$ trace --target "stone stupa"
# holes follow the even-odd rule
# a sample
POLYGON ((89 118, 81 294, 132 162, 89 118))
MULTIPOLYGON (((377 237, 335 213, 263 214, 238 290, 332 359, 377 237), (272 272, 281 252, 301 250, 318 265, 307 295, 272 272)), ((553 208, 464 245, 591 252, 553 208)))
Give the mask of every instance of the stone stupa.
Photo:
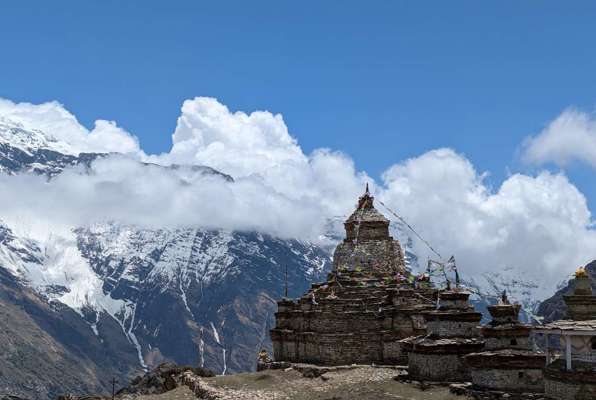
POLYGON ((374 202, 367 185, 366 191, 358 200, 357 208, 345 222, 346 237, 337 247, 334 253, 333 269, 324 283, 313 284, 310 290, 297 300, 283 299, 279 301, 275 327, 271 332, 275 360, 326 365, 359 364, 396 364, 404 361, 400 340, 406 337, 419 334, 425 330, 424 321, 420 314, 433 308, 437 293, 431 289, 414 290, 404 260, 404 254, 399 242, 390 236, 388 219, 375 209, 374 202))

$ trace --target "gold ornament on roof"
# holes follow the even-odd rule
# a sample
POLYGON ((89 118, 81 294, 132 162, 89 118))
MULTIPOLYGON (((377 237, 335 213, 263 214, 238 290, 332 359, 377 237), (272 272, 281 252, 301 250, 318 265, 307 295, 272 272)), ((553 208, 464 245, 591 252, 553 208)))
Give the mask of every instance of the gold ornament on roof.
POLYGON ((588 277, 588 274, 585 268, 584 267, 580 267, 576 270, 575 274, 575 278, 584 278, 588 277))

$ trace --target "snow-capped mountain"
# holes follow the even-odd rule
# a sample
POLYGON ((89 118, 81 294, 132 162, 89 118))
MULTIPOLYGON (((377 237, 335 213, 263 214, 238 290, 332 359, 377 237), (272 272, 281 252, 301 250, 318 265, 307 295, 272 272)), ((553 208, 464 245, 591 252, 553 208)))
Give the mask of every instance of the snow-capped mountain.
MULTIPOLYGON (((330 267, 329 251, 311 243, 277 238, 252 232, 233 232, 218 230, 204 230, 193 227, 174 229, 145 229, 115 222, 79 227, 67 235, 51 235, 43 242, 15 234, 14 228, 0 221, 0 269, 6 282, 15 290, 33 297, 44 307, 39 313, 42 319, 61 319, 60 332, 55 332, 42 323, 36 328, 56 341, 67 341, 73 331, 85 338, 78 338, 76 351, 64 350, 65 358, 73 361, 71 367, 54 369, 55 374, 49 380, 45 370, 29 371, 20 379, 17 373, 19 361, 7 353, 0 354, 0 370, 15 371, 15 376, 0 375, 0 391, 42 398, 69 390, 80 393, 105 390, 110 377, 117 376, 123 382, 135 374, 166 360, 182 364, 202 365, 220 374, 254 369, 259 349, 270 347, 268 332, 274 323, 275 301, 283 295, 287 269, 289 295, 297 296, 306 291, 311 282, 321 280, 330 267), (66 382, 77 377, 96 384, 91 388, 65 385, 52 386, 52 382, 66 382), (103 372, 94 374, 94 380, 85 375, 90 370, 103 372), (27 385, 29 381, 41 382, 33 387, 27 385)), ((43 132, 30 130, 5 119, 0 121, 0 174, 41 173, 51 179, 70 167, 83 167, 82 173, 93 173, 93 161, 106 154, 78 154, 43 132)), ((197 177, 215 175, 231 183, 232 178, 206 166, 173 166, 181 180, 196 182, 197 177)), ((15 332, 9 320, 0 320, 0 331, 15 332)), ((28 309, 20 309, 19 319, 32 319, 28 309)), ((52 353, 41 342, 35 346, 38 351, 52 353)), ((30 357, 39 357, 38 353, 32 352, 30 357)), ((34 364, 34 358, 23 362, 34 364)))
POLYGON ((12 147, 32 156, 40 150, 44 150, 53 151, 65 155, 77 156, 79 153, 66 143, 58 140, 46 132, 34 129, 27 129, 20 123, 4 117, 0 117, 0 142, 8 146, 12 147))
POLYGON ((25 129, 22 124, 0 117, 0 173, 12 174, 22 172, 33 172, 53 176, 60 172, 66 167, 90 162, 97 156, 93 154, 77 154, 66 144, 57 140, 50 135, 38 130, 25 129))

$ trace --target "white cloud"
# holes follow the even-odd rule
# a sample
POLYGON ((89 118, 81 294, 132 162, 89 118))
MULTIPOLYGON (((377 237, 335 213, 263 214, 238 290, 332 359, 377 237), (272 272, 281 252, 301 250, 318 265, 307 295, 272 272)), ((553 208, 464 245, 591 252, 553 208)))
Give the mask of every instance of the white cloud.
POLYGON ((25 128, 39 130, 52 137, 68 144, 69 151, 76 154, 83 152, 108 152, 131 153, 137 155, 141 155, 138 139, 118 126, 112 121, 96 120, 94 128, 90 131, 79 123, 74 115, 65 109, 62 105, 55 101, 40 104, 22 103, 15 103, 9 100, 0 98, 0 117, 22 124, 25 128))
MULTIPOLYGON (((395 207, 441 252, 444 258, 455 255, 462 270, 470 276, 487 272, 499 271, 510 267, 523 272, 525 278, 530 281, 540 282, 539 292, 546 296, 567 275, 596 256, 596 233, 591 229, 592 221, 585 197, 578 190, 564 175, 543 172, 536 176, 516 174, 505 180, 496 192, 491 192, 484 182, 484 176, 478 173, 466 158, 449 149, 438 149, 396 165, 387 170, 382 177, 386 186, 380 195, 385 201, 395 207)), ((429 252, 419 244, 418 252, 422 255, 429 252)))
POLYGON ((249 114, 242 112, 233 112, 213 98, 200 97, 184 102, 173 138, 173 146, 170 153, 150 159, 163 164, 197 164, 209 166, 238 178, 250 177, 261 181, 263 185, 295 201, 300 201, 306 204, 320 203, 326 211, 332 214, 341 213, 354 204, 356 195, 361 192, 364 182, 368 180, 366 174, 357 172, 351 159, 342 153, 320 148, 308 156, 303 153, 295 138, 290 135, 281 115, 275 115, 267 111, 256 111, 249 114))
POLYGON ((529 137, 524 143, 522 157, 525 162, 536 164, 543 164, 551 162, 563 167, 573 161, 579 161, 587 163, 596 168, 596 120, 593 115, 572 109, 568 109, 551 122, 541 133, 533 137, 529 137))
POLYGON ((180 163, 198 163, 212 166, 238 177, 246 176, 255 173, 261 173, 286 163, 294 163, 300 166, 306 164, 307 160, 294 138, 289 135, 287 128, 280 114, 274 115, 266 111, 256 111, 248 115, 242 112, 231 113, 226 106, 211 98, 200 97, 184 101, 173 138, 173 145, 169 157, 180 163))
MULTIPOLYGON (((407 219, 445 256, 455 255, 462 270, 469 276, 510 267, 523 271, 525 277, 542 283, 542 296, 550 293, 561 279, 596 255, 596 235, 592 229, 592 217, 583 195, 564 175, 542 172, 535 176, 516 174, 508 177, 495 192, 485 182, 485 174, 478 172, 467 158, 450 149, 434 150, 392 166, 384 173, 380 185, 358 170, 347 155, 322 148, 306 156, 288 130, 281 116, 264 111, 250 113, 232 112, 213 98, 198 98, 184 102, 170 153, 146 157, 151 161, 166 165, 173 163, 209 165, 235 177, 234 184, 218 178, 204 178, 185 170, 175 170, 152 165, 141 165, 127 158, 116 156, 94 162, 94 174, 87 175, 78 170, 69 170, 49 182, 34 176, 0 176, 0 218, 23 227, 35 226, 47 235, 47 231, 63 229, 99 220, 110 220, 153 226, 195 225, 229 229, 253 229, 285 237, 315 238, 321 231, 327 217, 350 214, 366 182, 370 182, 377 196, 407 219)), ((38 128, 64 132, 76 119, 67 112, 63 117, 41 118, 47 126, 38 123, 38 128)), ((422 255, 426 250, 417 243, 418 250, 422 255)), ((92 132, 84 138, 90 144, 92 132)), ((57 106, 51 110, 64 110, 57 106)))

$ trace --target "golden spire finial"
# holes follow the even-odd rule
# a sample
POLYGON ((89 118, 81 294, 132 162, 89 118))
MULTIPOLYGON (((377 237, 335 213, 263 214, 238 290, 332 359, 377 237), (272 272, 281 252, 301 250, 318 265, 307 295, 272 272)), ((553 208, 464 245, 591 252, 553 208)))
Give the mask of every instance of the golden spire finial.
POLYGON ((585 268, 586 267, 580 267, 576 270, 575 274, 575 278, 583 278, 588 277, 588 274, 585 268))

